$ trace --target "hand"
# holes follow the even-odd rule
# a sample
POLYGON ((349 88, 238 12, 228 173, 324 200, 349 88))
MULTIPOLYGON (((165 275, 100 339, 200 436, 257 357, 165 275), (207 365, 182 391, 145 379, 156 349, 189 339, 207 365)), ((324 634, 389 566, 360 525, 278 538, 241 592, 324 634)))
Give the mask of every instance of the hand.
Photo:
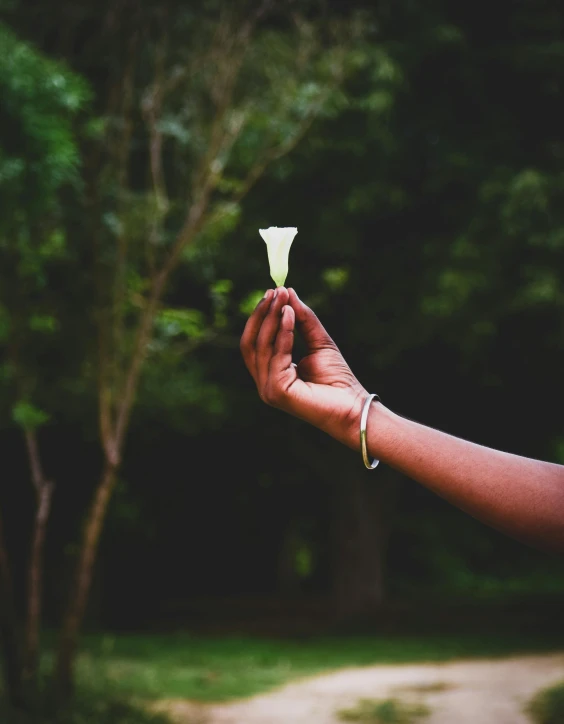
POLYGON ((241 339, 241 350, 245 363, 255 382, 261 399, 266 403, 290 413, 316 426, 354 449, 359 449, 359 419, 367 392, 355 377, 335 344, 311 309, 301 302, 294 290, 280 287, 274 291, 269 290, 249 318, 241 339), (292 360, 295 327, 306 342, 307 353, 297 365, 292 360))

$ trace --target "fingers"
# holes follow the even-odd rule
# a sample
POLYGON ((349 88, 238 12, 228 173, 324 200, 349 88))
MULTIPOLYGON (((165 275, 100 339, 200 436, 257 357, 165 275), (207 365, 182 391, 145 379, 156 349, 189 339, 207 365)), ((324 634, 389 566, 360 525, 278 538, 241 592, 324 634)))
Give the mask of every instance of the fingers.
POLYGON ((286 407, 288 391, 298 378, 297 367, 292 363, 293 333, 295 322, 295 316, 293 310, 290 306, 286 305, 282 307, 278 329, 274 342, 268 370, 263 377, 263 370, 259 371, 259 376, 263 382, 259 390, 263 401, 269 404, 283 409, 286 407))
POLYGON ((257 383, 256 358, 256 348, 257 338, 264 319, 269 310, 273 294, 273 290, 268 289, 263 298, 259 303, 249 318, 247 322, 241 338, 240 347, 244 361, 250 373, 257 383))
POLYGON ((329 346, 335 348, 335 344, 313 311, 299 299, 294 289, 289 289, 289 303, 294 311, 298 329, 302 335, 309 349, 316 349, 329 346))
POLYGON ((288 301, 288 290, 283 287, 278 287, 275 291, 269 308, 262 322, 256 341, 256 365, 257 383, 259 387, 259 391, 264 390, 268 379, 270 361, 274 353, 274 345, 279 329, 281 321, 281 311, 288 301))
POLYGON ((280 325, 275 339, 273 355, 270 362, 269 372, 271 378, 277 381, 286 373, 291 369, 293 376, 296 376, 296 367, 292 362, 292 355, 294 339, 295 315, 293 308, 287 305, 282 308, 280 325))

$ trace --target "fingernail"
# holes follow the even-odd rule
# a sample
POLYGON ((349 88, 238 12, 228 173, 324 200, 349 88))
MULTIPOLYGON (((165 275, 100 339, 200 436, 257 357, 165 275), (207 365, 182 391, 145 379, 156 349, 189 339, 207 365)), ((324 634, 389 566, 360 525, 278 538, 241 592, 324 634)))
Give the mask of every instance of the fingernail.
POLYGON ((278 294, 278 290, 276 289, 274 292, 273 301, 275 300, 278 294))

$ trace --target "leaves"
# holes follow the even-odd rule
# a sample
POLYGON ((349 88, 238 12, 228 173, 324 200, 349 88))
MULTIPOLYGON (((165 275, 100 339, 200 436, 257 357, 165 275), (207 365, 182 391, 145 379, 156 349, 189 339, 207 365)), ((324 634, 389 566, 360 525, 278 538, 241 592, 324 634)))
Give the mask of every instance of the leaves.
POLYGON ((34 430, 44 425, 50 420, 50 416, 44 411, 38 408, 31 403, 23 400, 16 403, 12 410, 12 418, 14 422, 25 430, 34 430))
POLYGON ((29 321, 29 326, 30 330, 35 332, 52 333, 58 329, 58 320, 53 316, 45 314, 31 314, 29 321))
POLYGON ((7 224, 19 206, 13 204, 17 194, 25 187, 29 205, 38 210, 52 210, 56 200, 56 193, 61 185, 76 179, 78 153, 72 128, 72 117, 83 106, 89 95, 86 83, 59 63, 44 57, 30 45, 20 40, 4 24, 0 23, 0 45, 2 49, 0 60, 0 89, 3 105, 2 125, 0 137, 0 186, 2 193, 3 225, 7 224))
POLYGON ((204 315, 199 310, 182 308, 183 309, 175 309, 169 308, 161 311, 157 318, 157 325, 159 329, 165 336, 172 337, 181 335, 189 338, 198 339, 204 335, 206 328, 204 315))
POLYGON ((264 290, 256 290, 251 292, 240 302, 239 307, 240 312, 246 317, 250 316, 250 315, 264 296, 264 290))
MULTIPOLYGON (((5 368, 10 374, 4 377, 7 398, 12 398, 13 389, 33 389, 39 377, 49 381, 43 388, 51 390, 53 382, 53 350, 62 340, 57 335, 72 277, 60 275, 69 256, 64 218, 63 194, 79 183, 79 148, 74 124, 77 115, 87 102, 89 95, 87 83, 63 64, 47 57, 29 43, 20 39, 4 23, 0 23, 0 93, 2 97, 2 113, 0 117, 0 293, 0 350, 9 360, 5 368)), ((49 415, 28 401, 20 401, 12 409, 12 420, 26 429, 33 429, 47 423, 49 415)), ((67 350, 57 352, 59 359, 67 359, 73 355, 67 350)), ((58 374, 65 365, 59 365, 58 374)))

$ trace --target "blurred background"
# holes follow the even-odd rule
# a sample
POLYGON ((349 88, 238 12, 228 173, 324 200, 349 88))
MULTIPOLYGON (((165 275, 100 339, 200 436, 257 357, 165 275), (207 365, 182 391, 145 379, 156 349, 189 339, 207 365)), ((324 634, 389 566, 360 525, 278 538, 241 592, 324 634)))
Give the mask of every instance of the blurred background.
POLYGON ((237 348, 246 318, 271 283, 260 227, 298 226, 287 283, 318 313, 362 383, 397 413, 486 445, 564 464, 564 124, 564 8, 555 0, 464 4, 445 0, 194 2, 175 0, 2 0, 0 27, 0 563, 5 701, 48 721, 137 722, 159 716, 134 707, 129 698, 222 700, 256 693, 296 676, 342 665, 449 658, 564 647, 562 561, 512 541, 472 519, 385 466, 366 474, 359 456, 260 402, 237 348), (79 692, 79 715, 67 705, 72 688, 79 692))

